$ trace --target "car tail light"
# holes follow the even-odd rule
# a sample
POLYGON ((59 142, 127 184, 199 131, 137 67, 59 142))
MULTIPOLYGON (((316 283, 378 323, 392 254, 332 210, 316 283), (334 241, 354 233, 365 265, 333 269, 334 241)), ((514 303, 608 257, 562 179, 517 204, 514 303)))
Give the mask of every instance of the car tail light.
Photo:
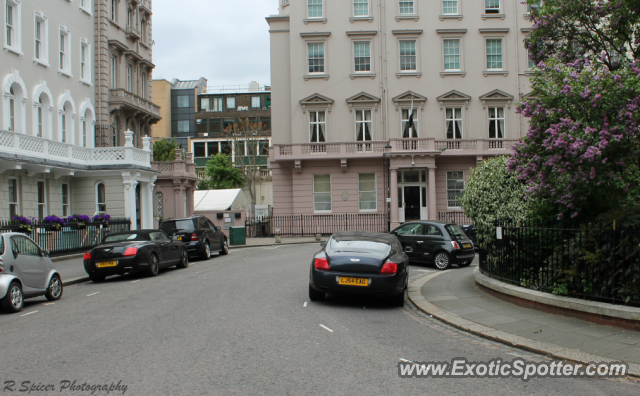
POLYGON ((327 259, 325 258, 316 258, 314 265, 315 269, 322 271, 328 271, 329 269, 329 264, 327 259))
POLYGON ((198 235, 195 233, 194 232, 191 236, 191 241, 198 241, 199 239, 198 235))
POLYGON ((453 241, 451 242, 454 249, 460 249, 460 247, 458 243, 459 242, 453 241))
POLYGON ((137 254, 137 250, 139 250, 135 247, 130 247, 126 249, 124 253, 124 257, 129 257, 134 256, 137 254))
POLYGON ((84 254, 83 259, 89 261, 87 260, 91 260, 92 256, 91 258, 91 252, 89 251, 84 254))
POLYGON ((382 268, 380 274, 396 274, 397 272, 397 264, 389 261, 385 263, 382 268))

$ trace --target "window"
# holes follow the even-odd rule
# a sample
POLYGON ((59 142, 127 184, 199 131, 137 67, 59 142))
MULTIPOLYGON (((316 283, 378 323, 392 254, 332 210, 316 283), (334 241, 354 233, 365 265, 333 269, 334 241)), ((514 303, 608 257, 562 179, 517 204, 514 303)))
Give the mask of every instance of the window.
POLYGON ((66 217, 70 215, 69 206, 69 185, 67 184, 62 184, 62 214, 65 218, 66 217))
POLYGON ((529 70, 533 70, 535 67, 535 63, 533 59, 531 57, 531 53, 528 49, 527 51, 528 61, 528 66, 529 70))
POLYGON ((370 42, 354 42, 354 54, 355 72, 370 72, 371 70, 370 46, 370 42))
POLYGON ((127 66, 127 91, 129 92, 133 92, 133 82, 132 77, 133 79, 133 66, 129 64, 127 66))
POLYGON ((307 0, 308 2, 308 18, 322 18, 323 16, 323 0, 307 0))
POLYGON ((81 39, 80 58, 80 79, 86 82, 90 81, 90 45, 87 39, 81 39))
POLYGON ((17 179, 9 179, 9 211, 10 219, 20 214, 19 192, 18 181, 17 179))
POLYGON ((86 119, 83 119, 81 122, 82 141, 82 143, 81 141, 82 147, 86 147, 87 135, 87 123, 86 119))
POLYGON ((189 96, 178 96, 177 99, 177 106, 180 108, 185 108, 189 107, 189 96))
POLYGON ((227 109, 235 109, 236 107, 236 98, 234 97, 227 97, 226 104, 227 109))
POLYGON ((500 12, 500 0, 485 0, 485 14, 499 14, 500 12))
POLYGON ((147 86, 147 78, 146 73, 142 72, 140 74, 140 95, 142 98, 146 98, 147 86))
POLYGON ((354 9, 353 10, 353 15, 356 17, 364 17, 369 16, 369 0, 354 0, 353 5, 354 9))
POLYGON ((413 126, 408 128, 407 129, 407 124, 409 121, 410 109, 404 108, 406 109, 402 109, 402 113, 401 128, 403 134, 403 138, 418 138, 418 113, 414 107, 413 116, 413 126))
POLYGON ((414 1, 412 0, 399 0, 399 3, 400 15, 413 15, 414 13, 414 1))
POLYGON ((196 142, 193 144, 193 148, 194 156, 197 157, 206 157, 205 144, 204 142, 196 142))
POLYGON ((324 43, 308 43, 308 68, 309 73, 325 73, 324 56, 324 43))
POLYGON ((325 142, 326 120, 326 115, 325 111, 309 111, 310 123, 310 142, 312 143, 325 142))
POLYGON ((372 141, 371 131, 372 121, 371 116, 372 118, 371 110, 356 110, 356 141, 372 141))
POLYGON ((117 19, 117 4, 119 0, 111 0, 110 15, 110 19, 115 22, 117 19))
POLYGON ((6 45, 12 47, 10 46, 14 46, 15 36, 14 13, 14 8, 12 4, 7 4, 6 7, 6 45))
POLYGON ((261 101, 259 96, 252 96, 251 99, 251 107, 255 109, 256 108, 261 108, 261 101))
MULTIPOLYGON (((223 102, 222 98, 212 98, 211 111, 217 112, 222 111, 223 111, 223 102)), ((234 106, 235 108, 235 103, 234 106)))
POLYGON ((37 188, 38 210, 38 216, 39 220, 43 220, 47 215, 47 206, 46 187, 44 181, 37 181, 37 188))
POLYGON ((32 256, 40 256, 41 254, 40 248, 32 241, 26 237, 22 236, 12 236, 11 240, 15 247, 17 247, 20 254, 32 256))
POLYGON ((147 24, 146 20, 143 20, 141 23, 140 27, 141 31, 141 41, 144 43, 148 42, 147 41, 147 24))
POLYGON ((80 0, 80 9, 84 11, 89 14, 91 14, 91 0, 80 0))
POLYGON ((447 139, 462 139, 463 124, 462 117, 462 108, 459 108, 446 108, 446 129, 447 139))
POLYGON ((36 107, 37 115, 37 137, 42 137, 43 131, 43 116, 42 101, 42 97, 40 97, 39 100, 39 104, 37 108, 36 107))
POLYGON ((443 0, 443 14, 446 15, 457 15, 458 13, 458 0, 443 0))
POLYGON ((106 200, 106 191, 104 183, 98 183, 96 186, 96 212, 99 213, 106 213, 107 209, 106 200))
POLYGON ((178 121, 178 132, 181 133, 186 133, 190 132, 190 124, 188 120, 186 121, 178 121))
POLYGON ((5 0, 5 49, 10 50, 18 55, 22 55, 21 48, 21 2, 18 0, 5 0))
POLYGON ((444 40, 444 67, 445 71, 461 71, 460 62, 460 42, 459 38, 454 40, 444 40))
POLYGON ((210 107, 210 99, 208 98, 201 98, 200 109, 202 111, 209 111, 210 107))
POLYGON ((15 131, 15 94, 13 88, 14 87, 10 87, 9 94, 9 126, 8 130, 11 131, 15 131))
POLYGON ((416 44, 416 40, 401 40, 400 43, 400 71, 416 71, 417 69, 416 44))
POLYGON ((37 19, 36 18, 35 25, 35 58, 37 59, 41 59, 43 54, 42 50, 43 48, 42 37, 43 23, 37 19))
POLYGON ((464 188, 464 173, 460 171, 456 172, 447 172, 447 208, 457 208, 461 207, 459 200, 462 195, 464 188))
POLYGON ((65 112, 63 109, 63 113, 61 115, 61 124, 62 128, 61 132, 61 140, 62 142, 66 142, 67 122, 66 110, 65 112))
POLYGON ((489 138, 494 139, 500 139, 504 138, 505 114, 504 107, 488 107, 489 115, 489 138))
POLYGON ((376 177, 376 173, 369 173, 365 174, 359 174, 359 211, 377 211, 377 200, 376 177))
POLYGON ((163 219, 163 193, 161 192, 157 192, 156 195, 156 215, 161 219, 163 219))
POLYGON ((208 142, 207 145, 207 151, 206 155, 209 157, 216 155, 220 152, 219 143, 217 142, 208 142))
POLYGON ((487 57, 487 70, 502 70, 503 66, 502 57, 502 39, 486 39, 487 57))
POLYGON ((331 187, 331 177, 328 173, 327 175, 313 175, 313 198, 314 212, 329 212, 332 210, 331 187))
POLYGON ((118 61, 116 56, 112 56, 110 60, 110 69, 111 89, 117 89, 117 63, 118 61))
POLYGON ((59 65, 60 71, 68 75, 71 75, 71 48, 70 44, 71 40, 71 33, 67 30, 60 29, 60 39, 59 48, 60 52, 59 61, 59 65))

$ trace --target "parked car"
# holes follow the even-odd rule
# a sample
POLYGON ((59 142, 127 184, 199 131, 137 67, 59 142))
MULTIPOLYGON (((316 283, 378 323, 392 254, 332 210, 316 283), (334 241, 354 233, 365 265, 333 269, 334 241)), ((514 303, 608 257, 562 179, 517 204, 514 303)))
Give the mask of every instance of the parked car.
POLYGON ((207 217, 195 215, 189 218, 170 219, 162 221, 159 225, 159 229, 172 236, 177 235, 185 245, 190 256, 196 255, 203 259, 209 259, 212 252, 218 252, 222 255, 226 255, 229 251, 227 238, 221 228, 214 225, 207 217))
POLYGON ((176 266, 180 268, 187 268, 189 264, 187 250, 183 243, 175 238, 173 239, 160 230, 137 230, 113 233, 106 236, 100 244, 84 254, 84 267, 91 280, 95 282, 101 282, 109 275, 121 275, 128 273, 144 272, 149 276, 156 276, 161 268, 176 266))
POLYGON ((394 305, 403 306, 405 293, 408 283, 408 271, 409 257, 403 252, 402 247, 396 236, 382 233, 352 231, 334 233, 326 243, 322 243, 322 250, 315 254, 312 260, 310 270, 309 295, 310 301, 322 301, 327 293, 338 293, 388 297, 394 305))
POLYGON ((449 269, 453 263, 461 267, 470 266, 475 256, 474 244, 457 224, 432 221, 415 221, 401 225, 390 233, 397 236, 404 250, 412 262, 433 263, 438 269, 443 270, 449 269))
POLYGON ((60 275, 55 269, 47 251, 40 248, 33 240, 21 233, 6 232, 8 233, 0 233, 0 301, 4 309, 9 312, 14 313, 22 310, 25 299, 44 296, 50 301, 59 300, 63 293, 63 285, 60 275))
POLYGON ((473 243, 476 250, 478 249, 477 236, 474 225, 470 224, 472 225, 460 225, 460 227, 473 243))

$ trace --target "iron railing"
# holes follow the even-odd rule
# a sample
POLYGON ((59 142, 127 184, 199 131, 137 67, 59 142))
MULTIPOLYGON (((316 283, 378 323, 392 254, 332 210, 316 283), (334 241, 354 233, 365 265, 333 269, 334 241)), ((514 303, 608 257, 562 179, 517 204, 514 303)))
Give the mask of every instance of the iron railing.
POLYGON ((389 232, 388 214, 384 213, 372 213, 370 214, 343 214, 321 215, 299 215, 277 216, 263 216, 247 218, 245 222, 247 237, 271 237, 275 236, 288 237, 308 237, 320 234, 324 236, 328 236, 339 231, 356 231, 389 232))
POLYGON ((20 232, 26 234, 38 244, 43 250, 48 250, 51 256, 59 256, 73 253, 86 251, 98 245, 103 239, 107 235, 114 232, 126 231, 130 230, 131 223, 129 219, 111 219, 108 224, 100 223, 88 223, 82 228, 72 225, 64 226, 57 230, 49 224, 39 223, 31 226, 31 231, 26 231, 10 220, 0 220, 0 232, 20 232))
POLYGON ((487 250, 481 254, 480 269, 488 276, 523 287, 559 295, 617 304, 640 305, 640 230, 624 229, 617 229, 613 226, 607 229, 586 225, 568 225, 533 223, 514 223, 505 221, 496 223, 495 235, 490 240, 482 243, 487 250))
POLYGON ((464 212, 460 211, 439 211, 438 214, 438 221, 449 222, 454 223, 460 225, 468 225, 473 224, 472 220, 466 216, 465 216, 464 212))

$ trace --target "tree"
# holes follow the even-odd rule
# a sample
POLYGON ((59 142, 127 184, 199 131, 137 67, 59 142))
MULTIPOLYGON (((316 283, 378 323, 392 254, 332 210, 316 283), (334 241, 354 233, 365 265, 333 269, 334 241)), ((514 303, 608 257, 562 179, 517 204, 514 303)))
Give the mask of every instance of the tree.
POLYGON ((460 201, 465 213, 473 222, 480 244, 485 248, 487 243, 495 238, 495 222, 499 220, 511 220, 516 221, 525 220, 531 217, 533 208, 536 203, 535 199, 527 199, 526 195, 528 187, 525 183, 517 179, 516 174, 507 170, 508 158, 501 156, 482 161, 476 168, 471 170, 467 183, 460 201))
POLYGON ((517 106, 517 112, 530 119, 530 129, 522 143, 517 144, 508 167, 530 186, 528 193, 538 197, 556 213, 558 219, 580 217, 588 220, 617 206, 636 204, 640 198, 640 159, 638 129, 640 101, 639 65, 636 61, 612 71, 602 63, 587 59, 583 61, 577 60, 565 66, 552 58, 547 64, 539 63, 539 70, 531 80, 533 91, 532 96, 517 106))
POLYGON ((526 0, 532 6, 530 18, 534 24, 531 36, 526 45, 535 63, 545 62, 550 58, 555 58, 564 63, 570 63, 585 56, 598 57, 611 72, 621 67, 625 60, 632 61, 638 58, 640 51, 640 0, 587 1, 583 0, 544 0, 541 5, 540 0, 526 0))
POLYGON ((244 179, 240 170, 234 167, 231 163, 230 158, 226 155, 218 153, 207 162, 205 170, 206 179, 202 179, 198 184, 198 189, 227 189, 240 188, 244 186, 244 179))
POLYGON ((225 129, 225 135, 233 145, 235 155, 234 166, 241 171, 248 188, 251 202, 255 205, 256 201, 256 183, 263 178, 260 169, 260 165, 267 165, 265 160, 268 150, 268 137, 272 134, 260 123, 252 122, 247 118, 243 121, 235 122, 225 129))
POLYGON ((169 139, 163 139, 161 140, 155 140, 153 147, 153 161, 159 162, 170 161, 176 161, 176 149, 181 148, 175 141, 175 139, 167 140, 169 139))

